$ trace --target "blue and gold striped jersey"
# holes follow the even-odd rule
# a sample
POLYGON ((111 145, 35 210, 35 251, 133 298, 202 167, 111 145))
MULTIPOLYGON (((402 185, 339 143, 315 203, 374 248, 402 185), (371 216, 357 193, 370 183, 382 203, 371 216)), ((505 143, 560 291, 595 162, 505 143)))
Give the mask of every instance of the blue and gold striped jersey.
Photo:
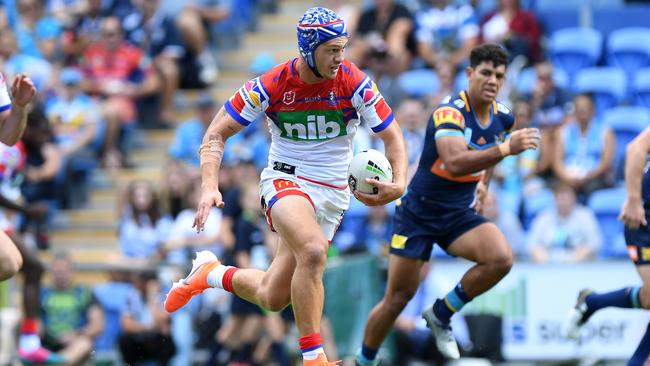
POLYGON ((506 136, 512 129, 514 125, 514 117, 511 111, 504 105, 497 101, 493 102, 490 112, 490 123, 485 127, 480 124, 472 108, 466 92, 462 91, 456 95, 445 98, 442 102, 433 112, 428 123, 424 145, 418 168, 408 188, 407 192, 426 197, 434 202, 454 207, 468 207, 473 201, 476 184, 480 179, 482 172, 478 172, 473 174, 453 177, 445 167, 438 154, 436 140, 448 136, 459 136, 464 138, 469 150, 482 150, 493 146, 505 140, 506 136))

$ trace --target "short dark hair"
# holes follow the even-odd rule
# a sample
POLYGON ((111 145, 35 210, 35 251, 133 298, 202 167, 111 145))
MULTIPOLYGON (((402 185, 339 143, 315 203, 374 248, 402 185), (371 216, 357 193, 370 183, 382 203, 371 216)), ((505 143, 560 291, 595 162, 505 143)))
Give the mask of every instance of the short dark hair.
POLYGON ((482 44, 473 48, 470 55, 470 67, 474 68, 483 62, 489 62, 493 63, 494 67, 502 65, 507 65, 508 58, 508 54, 506 50, 501 46, 496 44, 490 43, 485 43, 487 44, 482 44))

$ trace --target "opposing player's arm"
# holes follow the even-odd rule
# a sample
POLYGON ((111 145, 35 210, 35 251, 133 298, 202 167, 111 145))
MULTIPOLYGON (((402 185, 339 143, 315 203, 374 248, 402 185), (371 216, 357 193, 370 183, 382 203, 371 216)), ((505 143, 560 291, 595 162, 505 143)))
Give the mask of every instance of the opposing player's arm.
POLYGON ((453 176, 462 176, 475 173, 490 167, 502 160, 508 154, 504 154, 498 146, 494 146, 484 150, 468 150, 465 138, 461 135, 455 136, 449 135, 447 136, 441 136, 436 138, 436 145, 438 153, 447 170, 453 176))
POLYGON ((636 228, 641 225, 646 226, 645 211, 643 207, 642 196, 642 181, 644 172, 650 151, 650 127, 647 128, 631 142, 627 146, 626 150, 625 169, 625 179, 627 191, 627 197, 620 215, 619 219, 623 221, 627 227, 636 228))

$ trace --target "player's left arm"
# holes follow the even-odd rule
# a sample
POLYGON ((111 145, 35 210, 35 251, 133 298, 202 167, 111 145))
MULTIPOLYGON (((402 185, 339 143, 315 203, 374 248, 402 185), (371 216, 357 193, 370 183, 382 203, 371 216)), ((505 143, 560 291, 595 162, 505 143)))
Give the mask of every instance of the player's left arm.
POLYGON ((383 141, 385 147, 386 155, 392 167, 393 173, 393 182, 382 182, 370 179, 365 180, 369 184, 379 188, 378 194, 365 194, 358 191, 354 192, 355 197, 365 204, 370 206, 383 205, 401 197, 405 190, 406 183, 407 157, 403 134, 397 122, 393 121, 387 127, 377 134, 383 141))
POLYGON ((5 111, 0 117, 0 142, 6 145, 12 146, 17 143, 22 136, 26 125, 28 111, 27 106, 32 100, 36 93, 36 89, 32 81, 25 73, 19 75, 15 78, 11 88, 11 92, 13 99, 10 111, 5 111))

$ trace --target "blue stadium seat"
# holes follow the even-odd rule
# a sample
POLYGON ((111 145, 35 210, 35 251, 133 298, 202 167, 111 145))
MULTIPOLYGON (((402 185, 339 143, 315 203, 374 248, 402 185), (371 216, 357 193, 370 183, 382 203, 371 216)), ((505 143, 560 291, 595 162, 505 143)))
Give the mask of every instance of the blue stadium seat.
POLYGON ((430 69, 415 69, 417 70, 412 70, 402 73, 399 77, 399 85, 406 94, 412 97, 422 97, 438 91, 440 87, 440 83, 438 77, 434 71, 430 69))
POLYGON ((624 168, 623 163, 626 151, 627 144, 633 139, 650 124, 650 111, 642 107, 617 107, 605 112, 602 121, 605 125, 610 127, 614 131, 616 138, 616 150, 614 162, 615 171, 617 180, 622 180, 624 176, 624 168))
POLYGON ((610 67, 595 67, 582 70, 575 76, 575 92, 580 93, 592 93, 596 104, 597 114, 601 115, 606 110, 616 106, 623 101, 626 95, 626 77, 624 71, 618 68, 610 67))
POLYGON ((609 65, 618 67, 625 71, 628 80, 631 90, 633 78, 637 71, 642 68, 650 65, 650 28, 646 27, 633 27, 621 29, 614 31, 609 35, 607 45, 607 60, 609 65))
POLYGON ((541 212, 547 209, 555 206, 555 201, 553 192, 549 189, 542 189, 524 198, 524 209, 523 226, 525 230, 529 230, 532 222, 535 217, 541 212))
POLYGON ((557 31, 568 28, 579 27, 579 17, 578 8, 559 8, 553 7, 549 8, 545 8, 536 10, 535 12, 543 29, 545 34, 552 34, 557 31))
POLYGON ((588 205, 593 211, 597 219, 603 235, 603 247, 601 252, 604 257, 627 257, 627 252, 623 235, 623 224, 618 220, 618 216, 623 203, 626 197, 626 193, 624 187, 599 190, 594 192, 589 197, 588 205))
POLYGON ((567 28, 555 32, 551 35, 550 44, 550 54, 555 65, 563 69, 572 77, 579 71, 588 67, 594 66, 600 57, 602 52, 603 38, 601 33, 597 30, 589 28, 567 28))
POLYGON ((650 7, 645 4, 630 4, 624 6, 604 7, 594 7, 592 14, 592 26, 600 31, 603 35, 607 35, 616 30, 631 27, 648 27, 650 16, 650 7))
POLYGON ((650 108, 650 67, 638 70, 634 78, 633 85, 633 100, 635 104, 643 107, 650 108))
POLYGON ((465 70, 462 70, 457 73, 454 83, 455 89, 458 93, 458 91, 467 89, 468 85, 468 81, 466 75, 465 70))

